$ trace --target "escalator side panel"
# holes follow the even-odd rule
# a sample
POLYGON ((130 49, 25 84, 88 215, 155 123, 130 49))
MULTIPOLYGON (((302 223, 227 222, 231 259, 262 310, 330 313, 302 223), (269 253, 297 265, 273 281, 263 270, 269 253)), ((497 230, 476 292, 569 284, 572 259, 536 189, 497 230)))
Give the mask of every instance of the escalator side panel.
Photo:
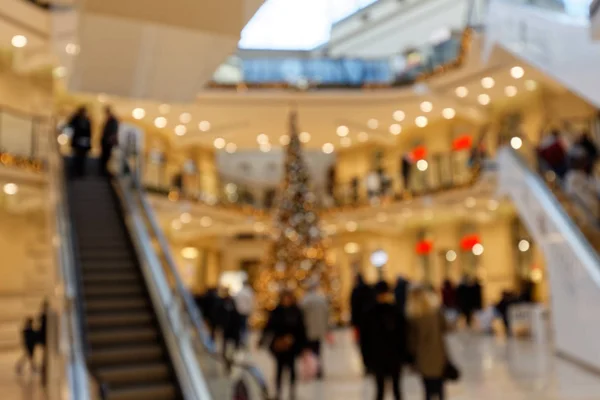
POLYGON ((545 257, 551 291, 551 305, 555 347, 560 354, 600 371, 600 314, 598 310, 600 303, 600 260, 597 253, 590 245, 541 178, 524 164, 515 153, 508 149, 502 149, 498 154, 499 174, 499 192, 512 198, 514 204, 535 241, 540 245, 545 257))

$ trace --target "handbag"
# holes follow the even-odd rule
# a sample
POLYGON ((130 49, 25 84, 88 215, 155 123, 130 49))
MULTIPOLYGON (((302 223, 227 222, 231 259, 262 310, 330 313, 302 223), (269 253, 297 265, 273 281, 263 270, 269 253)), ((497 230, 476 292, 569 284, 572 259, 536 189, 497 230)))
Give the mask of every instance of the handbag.
POLYGON ((455 382, 459 380, 461 374, 458 368, 449 360, 448 359, 444 368, 443 376, 444 380, 455 382))

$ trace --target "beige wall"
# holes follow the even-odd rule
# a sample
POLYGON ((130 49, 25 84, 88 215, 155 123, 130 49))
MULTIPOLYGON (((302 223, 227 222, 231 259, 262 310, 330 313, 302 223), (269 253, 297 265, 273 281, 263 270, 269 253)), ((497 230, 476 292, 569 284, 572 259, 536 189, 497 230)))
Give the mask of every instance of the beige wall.
POLYGON ((4 65, 0 65, 0 107, 7 107, 31 114, 51 115, 52 109, 52 81, 49 74, 32 75, 29 76, 17 75, 4 65))

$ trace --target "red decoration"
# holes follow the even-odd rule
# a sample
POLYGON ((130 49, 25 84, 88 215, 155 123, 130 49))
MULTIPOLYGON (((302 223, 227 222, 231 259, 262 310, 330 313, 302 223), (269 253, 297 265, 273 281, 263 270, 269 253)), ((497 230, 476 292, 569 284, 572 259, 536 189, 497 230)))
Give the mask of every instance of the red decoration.
POLYGON ((453 141, 452 146, 455 151, 466 150, 471 148, 472 146, 473 141, 471 136, 467 135, 463 135, 458 137, 453 141))
POLYGON ((422 160, 420 159, 425 159, 427 155, 427 151, 426 147, 422 146, 419 146, 414 148, 411 154, 412 159, 415 161, 422 160))
POLYGON ((416 246, 416 253, 419 255, 427 255, 431 252, 433 248, 433 244, 431 241, 427 240, 423 240, 419 242, 418 242, 416 246))
POLYGON ((460 245, 463 250, 468 251, 472 250, 472 249, 475 245, 480 243, 480 239, 478 235, 476 234, 465 235, 461 240, 460 245))

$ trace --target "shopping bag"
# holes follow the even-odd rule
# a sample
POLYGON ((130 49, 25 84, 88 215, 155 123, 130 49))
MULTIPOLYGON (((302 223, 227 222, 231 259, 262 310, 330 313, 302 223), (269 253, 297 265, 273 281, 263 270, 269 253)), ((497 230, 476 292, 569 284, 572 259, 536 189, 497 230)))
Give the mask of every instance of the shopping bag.
POLYGON ((309 381, 315 378, 318 372, 319 363, 318 359, 315 354, 311 351, 307 351, 303 353, 301 360, 301 376, 304 381, 309 381))

